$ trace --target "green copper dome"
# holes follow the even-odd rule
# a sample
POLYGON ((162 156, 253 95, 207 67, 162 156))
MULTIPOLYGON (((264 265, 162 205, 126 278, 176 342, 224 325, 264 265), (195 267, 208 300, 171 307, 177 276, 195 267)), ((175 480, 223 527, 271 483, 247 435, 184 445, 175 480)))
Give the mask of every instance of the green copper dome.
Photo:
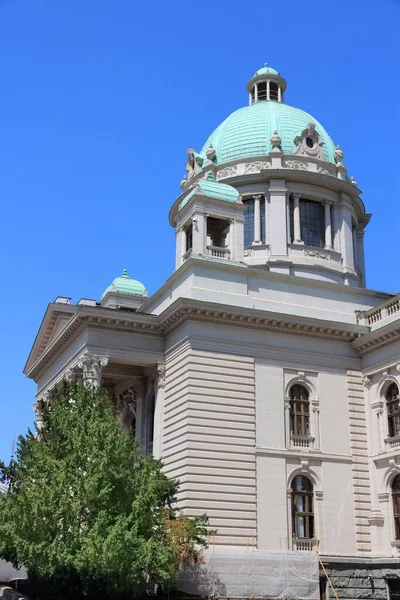
POLYGON ((239 199, 239 193, 233 186, 215 181, 211 172, 209 172, 206 178, 198 181, 196 185, 185 197, 179 205, 179 210, 185 206, 192 196, 193 197, 197 192, 196 187, 198 186, 202 191, 198 192, 207 197, 234 203, 239 199))
POLYGON ((263 67, 255 72, 254 77, 261 75, 267 75, 265 74, 275 75, 279 75, 279 72, 271 67, 270 68, 266 62, 263 67))
POLYGON ((124 269, 122 275, 119 277, 115 278, 110 286, 109 285, 103 294, 102 293, 101 299, 103 299, 108 292, 114 292, 124 294, 130 294, 138 296, 142 296, 146 295, 146 290, 144 285, 140 282, 129 277, 126 269, 124 269))
POLYGON ((320 123, 309 114, 302 110, 283 103, 272 101, 261 101, 239 109, 233 113, 214 130, 205 143, 200 153, 204 160, 203 166, 209 162, 206 157, 206 150, 211 145, 216 153, 214 163, 221 164, 235 159, 266 155, 272 150, 270 139, 276 130, 282 139, 281 148, 285 154, 295 153, 296 147, 293 140, 311 123, 315 123, 317 132, 324 143, 322 148, 325 159, 335 165, 334 154, 336 147, 333 141, 320 123))

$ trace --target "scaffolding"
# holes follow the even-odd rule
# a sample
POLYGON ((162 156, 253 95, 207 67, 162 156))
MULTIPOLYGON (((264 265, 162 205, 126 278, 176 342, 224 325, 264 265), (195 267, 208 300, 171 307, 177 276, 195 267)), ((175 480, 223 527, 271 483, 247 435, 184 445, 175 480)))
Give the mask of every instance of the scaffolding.
POLYGON ((317 552, 299 552, 286 550, 271 552, 253 547, 249 548, 231 548, 213 545, 204 552, 203 564, 186 566, 178 582, 178 588, 182 593, 212 598, 249 598, 293 600, 319 600, 319 558, 317 552))

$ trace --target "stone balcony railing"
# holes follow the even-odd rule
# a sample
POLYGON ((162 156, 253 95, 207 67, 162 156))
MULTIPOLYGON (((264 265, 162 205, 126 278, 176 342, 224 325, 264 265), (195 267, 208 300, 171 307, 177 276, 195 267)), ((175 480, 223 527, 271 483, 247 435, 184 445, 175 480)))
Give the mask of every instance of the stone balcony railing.
POLYGON ((208 247, 207 245, 207 251, 210 256, 218 258, 222 258, 229 259, 230 257, 230 252, 229 248, 209 245, 208 247))
POLYGON ((310 552, 314 550, 317 550, 318 546, 318 541, 314 538, 292 538, 292 550, 299 551, 303 551, 310 552))
POLYGON ((400 293, 378 306, 366 311, 361 311, 358 315, 358 323, 375 329, 384 325, 389 321, 393 320, 396 318, 400 318, 400 293))
POLYGON ((291 444, 291 446, 301 448, 308 448, 313 447, 314 443, 314 437, 303 435, 299 435, 291 434, 290 438, 291 444))
POLYGON ((392 448, 400 446, 400 435, 394 435, 396 436, 389 437, 385 439, 385 444, 390 448, 392 448))

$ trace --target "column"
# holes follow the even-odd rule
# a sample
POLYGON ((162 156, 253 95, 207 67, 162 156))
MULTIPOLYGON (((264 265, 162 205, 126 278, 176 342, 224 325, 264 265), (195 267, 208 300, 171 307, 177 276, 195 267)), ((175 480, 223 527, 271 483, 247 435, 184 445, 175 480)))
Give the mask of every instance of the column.
POLYGON ((269 217, 268 233, 269 237, 268 242, 270 246, 271 257, 277 256, 282 257, 286 257, 288 253, 287 240, 287 198, 286 200, 287 190, 285 180, 279 179, 270 179, 269 187, 268 191, 269 195, 268 213, 269 217))
POLYGON ((353 255, 356 268, 358 265, 358 248, 356 232, 356 228, 354 225, 352 229, 353 247, 353 255))
POLYGON ((158 459, 162 456, 163 436, 164 404, 165 404, 165 372, 166 368, 164 363, 159 363, 157 366, 157 372, 155 380, 155 397, 154 420, 153 447, 153 456, 158 459))
POLYGON ((249 93, 249 105, 253 104, 252 103, 252 95, 250 91, 249 93))
POLYGON ((300 210, 300 194, 294 194, 293 199, 294 197, 294 209, 293 213, 294 229, 294 243, 302 243, 301 237, 301 233, 300 210))
POLYGON ((254 244, 261 244, 261 195, 255 195, 254 198, 254 244))
MULTIPOLYGON (((347 269, 354 270, 353 240, 352 235, 352 215, 350 206, 342 200, 340 208, 341 237, 341 250, 343 261, 343 266, 345 273, 347 269)), ((345 280, 347 285, 349 282, 345 280)))
POLYGON ((328 249, 333 249, 332 246, 332 238, 331 215, 331 206, 332 202, 330 201, 325 201, 324 205, 325 213, 325 248, 328 249))
POLYGON ((267 84, 267 100, 270 100, 270 82, 268 79, 267 84))
POLYGON ((366 283, 365 265, 364 250, 364 246, 363 242, 364 232, 362 228, 358 228, 356 232, 357 247, 358 253, 357 251, 358 261, 358 266, 362 274, 362 282, 364 286, 366 283))
POLYGON ((254 89, 254 101, 257 102, 258 100, 258 86, 259 85, 255 84, 254 89))
POLYGON ((82 370, 83 376, 83 384, 87 387, 92 386, 96 388, 99 388, 101 384, 101 374, 103 369, 108 363, 108 357, 105 356, 93 355, 89 353, 85 353, 81 358, 78 363, 78 368, 82 370))
POLYGON ((278 86, 278 102, 282 102, 282 99, 281 86, 278 86))
POLYGON ((181 265, 183 261, 183 254, 184 254, 186 250, 185 245, 185 232, 183 228, 184 227, 178 227, 176 230, 176 269, 178 269, 181 265))
POLYGON ((288 449, 291 445, 291 441, 290 437, 291 433, 290 428, 290 397, 285 397, 284 400, 284 410, 285 432, 285 445, 288 449))
POLYGON ((193 230, 192 231, 193 236, 192 247, 192 253, 198 255, 203 255, 205 252, 206 242, 207 220, 206 214, 199 212, 192 217, 193 230))

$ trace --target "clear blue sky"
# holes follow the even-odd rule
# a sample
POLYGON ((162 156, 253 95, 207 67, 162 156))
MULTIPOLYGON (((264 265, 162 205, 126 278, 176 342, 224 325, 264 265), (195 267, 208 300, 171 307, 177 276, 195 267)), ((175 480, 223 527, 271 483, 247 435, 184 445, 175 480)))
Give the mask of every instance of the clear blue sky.
POLYGON ((399 105, 400 79, 399 60, 400 0, 273 1, 249 2, 230 0, 202 3, 120 0, 0 0, 0 117, 1 283, 0 287, 1 375, 1 425, 0 458, 8 458, 13 437, 32 423, 35 385, 21 373, 47 304, 58 295, 98 299, 107 285, 126 267, 131 275, 143 281, 151 294, 164 282, 174 267, 174 234, 167 221, 169 207, 180 191, 178 186, 185 169, 185 151, 189 146, 199 150, 209 133, 232 111, 247 103, 246 81, 265 61, 279 70, 288 82, 286 101, 315 115, 345 152, 345 163, 361 188, 365 205, 373 215, 366 237, 368 287, 390 291, 399 291, 399 182, 396 178, 400 132, 399 105))

